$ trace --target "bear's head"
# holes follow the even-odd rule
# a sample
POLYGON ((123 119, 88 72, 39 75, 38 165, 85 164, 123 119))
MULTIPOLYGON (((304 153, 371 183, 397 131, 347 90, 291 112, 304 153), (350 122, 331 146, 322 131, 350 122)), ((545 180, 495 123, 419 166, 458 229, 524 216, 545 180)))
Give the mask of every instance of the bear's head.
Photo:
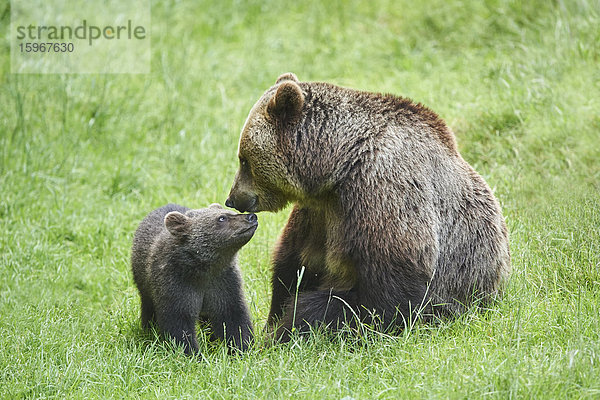
POLYGON ((252 108, 242 130, 238 150, 239 166, 226 205, 242 212, 276 211, 282 208, 289 202, 297 199, 302 191, 300 182, 291 169, 288 151, 289 144, 286 140, 286 134, 293 130, 302 118, 305 102, 305 96, 295 75, 291 73, 280 75, 273 87, 266 92, 252 108))
POLYGON ((164 224, 169 233, 178 241, 180 249, 198 258, 208 261, 214 257, 231 256, 250 240, 258 226, 256 214, 239 214, 223 208, 218 204, 211 204, 208 208, 189 210, 184 214, 176 211, 170 212, 164 217, 164 224))

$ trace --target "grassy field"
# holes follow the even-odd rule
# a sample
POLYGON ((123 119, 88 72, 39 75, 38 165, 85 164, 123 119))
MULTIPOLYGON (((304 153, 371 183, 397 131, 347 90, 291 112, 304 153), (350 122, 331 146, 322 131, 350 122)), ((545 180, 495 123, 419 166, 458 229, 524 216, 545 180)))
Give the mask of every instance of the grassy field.
MULTIPOLYGON (((600 398, 600 40, 600 2, 596 0, 550 1, 375 1, 288 2, 268 1, 152 1, 152 72, 147 75, 10 75, 8 1, 0 0, 0 379, 0 398, 346 398, 600 398), (397 337, 373 335, 353 340, 316 335, 284 345, 254 348, 243 356, 228 356, 224 345, 201 338, 202 360, 196 361, 139 328, 139 299, 130 272, 129 257, 133 231, 147 212, 170 201, 198 208, 225 200, 237 166, 236 153, 240 129, 251 106, 280 73, 294 71, 301 80, 323 80, 364 90, 390 92, 422 102, 438 112, 455 131, 462 155, 485 177, 501 202, 510 230, 514 272, 503 300, 487 313, 474 313, 438 326, 416 326, 397 337)), ((269 308, 269 255, 288 212, 259 215, 260 230, 240 254, 246 292, 259 336, 269 308)))

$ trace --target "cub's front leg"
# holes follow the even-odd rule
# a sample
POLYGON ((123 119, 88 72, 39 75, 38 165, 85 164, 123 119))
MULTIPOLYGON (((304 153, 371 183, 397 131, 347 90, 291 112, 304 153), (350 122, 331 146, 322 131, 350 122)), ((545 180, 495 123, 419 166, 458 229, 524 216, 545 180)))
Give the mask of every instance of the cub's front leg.
POLYGON ((157 313, 157 322, 160 330, 169 337, 173 338, 178 345, 183 345, 185 354, 192 354, 197 353, 199 349, 196 335, 195 326, 196 317, 187 312, 182 312, 171 309, 163 309, 157 313))
POLYGON ((205 294, 205 300, 204 309, 212 328, 212 337, 225 340, 229 346, 243 351, 248 349, 253 339, 253 328, 249 309, 243 292, 241 274, 237 266, 228 270, 223 272, 219 279, 213 282, 211 289, 205 294))

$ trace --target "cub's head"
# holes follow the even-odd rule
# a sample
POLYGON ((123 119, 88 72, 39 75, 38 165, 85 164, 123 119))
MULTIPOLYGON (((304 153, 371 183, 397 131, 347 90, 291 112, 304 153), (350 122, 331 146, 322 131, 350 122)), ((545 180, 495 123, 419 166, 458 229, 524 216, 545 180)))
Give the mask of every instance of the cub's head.
POLYGON ((221 255, 232 255, 250 240, 258 226, 256 214, 240 214, 224 209, 218 204, 212 204, 207 208, 186 211, 185 215, 177 211, 169 212, 164 219, 165 227, 178 241, 187 252, 198 257, 207 259, 221 255))
POLYGON ((285 140, 304 115, 305 98, 295 74, 287 73, 279 77, 274 86, 270 88, 252 108, 242 130, 238 150, 239 166, 228 198, 225 204, 242 212, 277 211, 296 198, 301 191, 299 183, 290 166, 288 150, 290 146, 285 140))

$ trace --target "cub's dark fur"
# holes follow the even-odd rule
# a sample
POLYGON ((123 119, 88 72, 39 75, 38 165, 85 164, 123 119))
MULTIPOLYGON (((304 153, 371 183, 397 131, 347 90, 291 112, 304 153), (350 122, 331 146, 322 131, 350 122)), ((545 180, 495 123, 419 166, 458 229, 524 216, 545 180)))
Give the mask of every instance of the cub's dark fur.
POLYGON ((195 324, 198 319, 208 320, 212 328, 213 336, 226 339, 229 344, 239 349, 246 349, 252 338, 252 325, 242 289, 241 273, 237 265, 236 252, 251 239, 258 225, 256 214, 239 214, 223 209, 219 204, 213 204, 209 208, 194 210, 174 204, 169 204, 150 213, 141 223, 134 236, 131 261, 134 279, 141 297, 141 322, 145 329, 151 320, 165 334, 184 346, 185 353, 198 352, 195 324))

